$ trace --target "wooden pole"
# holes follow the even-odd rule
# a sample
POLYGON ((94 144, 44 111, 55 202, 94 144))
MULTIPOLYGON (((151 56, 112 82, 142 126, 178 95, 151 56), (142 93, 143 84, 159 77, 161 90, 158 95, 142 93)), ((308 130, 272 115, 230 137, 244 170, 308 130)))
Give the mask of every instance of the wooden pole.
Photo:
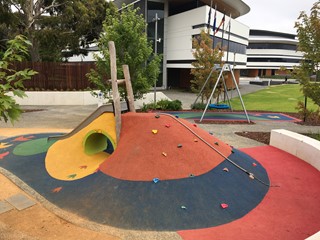
POLYGON ((118 142, 120 138, 121 124, 121 109, 120 98, 118 89, 117 76, 116 54, 116 52, 115 45, 113 41, 110 41, 108 44, 110 56, 110 66, 111 74, 112 88, 113 100, 115 115, 116 124, 116 128, 117 142, 118 142))
POLYGON ((129 69, 129 66, 127 65, 122 65, 125 79, 126 90, 127 92, 127 96, 129 104, 129 108, 130 112, 136 112, 135 109, 134 102, 134 98, 132 86, 131 81, 129 69))

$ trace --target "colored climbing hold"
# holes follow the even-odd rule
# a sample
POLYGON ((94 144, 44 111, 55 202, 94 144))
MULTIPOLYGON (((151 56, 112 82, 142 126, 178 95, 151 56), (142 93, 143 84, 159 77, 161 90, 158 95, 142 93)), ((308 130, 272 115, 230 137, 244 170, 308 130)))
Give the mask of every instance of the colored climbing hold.
POLYGON ((229 169, 225 167, 224 169, 223 167, 223 171, 228 172, 229 172, 229 169))
POLYGON ((231 153, 234 154, 235 153, 234 150, 231 150, 231 153))
POLYGON ((0 143, 0 149, 2 149, 12 146, 12 144, 4 143, 0 143))
POLYGON ((254 175, 251 173, 249 173, 249 178, 253 180, 254 180, 254 175))
POLYGON ((220 205, 222 209, 224 209, 228 208, 228 204, 224 203, 220 203, 222 204, 220 205))
POLYGON ((34 136, 24 137, 25 136, 21 136, 16 138, 12 141, 17 141, 22 142, 23 141, 27 141, 33 138, 34 138, 34 136))
POLYGON ((86 169, 87 167, 87 165, 83 165, 78 168, 82 169, 86 169))
POLYGON ((167 157, 167 153, 163 152, 162 151, 162 155, 165 157, 167 157))
POLYGON ((178 144, 177 147, 178 148, 182 148, 182 144, 178 144))
POLYGON ((160 115, 156 114, 155 117, 156 118, 160 118, 160 115))
POLYGON ((72 174, 67 176, 69 177, 67 178, 71 178, 73 179, 78 175, 76 174, 72 174))
POLYGON ((177 115, 174 116, 177 118, 179 118, 179 116, 177 115))
POLYGON ((180 207, 180 208, 184 210, 187 210, 187 207, 183 205, 180 207))
POLYGON ((198 139, 194 139, 194 142, 198 142, 198 139))
POLYGON ((213 132, 210 131, 209 134, 212 135, 213 135, 213 132))
POLYGON ((219 146, 219 142, 215 142, 214 144, 218 146, 219 146))
POLYGON ((190 174, 189 177, 192 178, 196 176, 194 174, 190 174))
POLYGON ((58 188, 54 188, 52 191, 52 193, 57 193, 61 191, 63 187, 56 187, 58 188))
POLYGON ((197 124, 193 124, 194 127, 197 127, 197 124))
POLYGON ((0 154, 0 159, 2 159, 6 156, 9 155, 9 151, 5 152, 0 154))
POLYGON ((170 128, 170 124, 166 124, 165 127, 170 128))
POLYGON ((255 167, 258 165, 255 163, 251 164, 255 167))
POLYGON ((153 181, 155 184, 159 182, 161 180, 158 178, 154 178, 153 181))
POLYGON ((154 134, 157 134, 158 132, 158 130, 152 130, 153 135, 154 134))

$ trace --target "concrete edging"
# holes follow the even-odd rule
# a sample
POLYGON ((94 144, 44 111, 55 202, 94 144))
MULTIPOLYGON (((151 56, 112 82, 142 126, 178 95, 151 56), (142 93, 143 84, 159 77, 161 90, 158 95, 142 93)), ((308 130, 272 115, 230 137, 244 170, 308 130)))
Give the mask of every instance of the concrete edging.
POLYGON ((304 240, 319 240, 320 238, 320 231, 311 236, 304 240))
MULTIPOLYGON (((308 163, 320 171, 320 141, 311 138, 297 133, 282 129, 275 130, 271 130, 270 145, 280 149, 296 156, 308 163)), ((320 239, 320 231, 305 239, 306 240, 313 240, 320 239)))
POLYGON ((285 151, 289 153, 298 157, 311 165, 320 171, 320 141, 311 138, 297 133, 282 129, 275 130, 271 130, 270 145, 285 151))

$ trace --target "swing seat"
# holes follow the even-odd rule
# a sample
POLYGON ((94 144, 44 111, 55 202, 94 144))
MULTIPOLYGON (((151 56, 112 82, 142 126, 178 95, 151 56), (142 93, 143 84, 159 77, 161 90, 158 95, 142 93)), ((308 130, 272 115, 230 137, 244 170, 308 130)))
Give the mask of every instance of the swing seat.
POLYGON ((228 109, 231 107, 229 105, 225 104, 211 104, 210 103, 209 108, 220 109, 228 109))

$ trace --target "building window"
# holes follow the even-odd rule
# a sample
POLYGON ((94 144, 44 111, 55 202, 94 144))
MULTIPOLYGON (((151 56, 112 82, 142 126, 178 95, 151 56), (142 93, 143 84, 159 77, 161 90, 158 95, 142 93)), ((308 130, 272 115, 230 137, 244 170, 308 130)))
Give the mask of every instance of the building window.
POLYGON ((299 63, 300 61, 300 59, 281 58, 256 58, 248 57, 247 60, 247 62, 274 62, 291 63, 299 63))
POLYGON ((248 48, 249 49, 274 49, 291 50, 296 51, 298 46, 290 44, 272 43, 249 43, 248 48))
MULTIPOLYGON (((230 41, 229 44, 229 52, 232 52, 240 54, 246 54, 246 45, 242 44, 232 41, 230 41)), ((228 46, 228 41, 227 39, 223 39, 219 37, 214 37, 214 47, 220 46, 219 47, 226 50, 228 46)), ((200 41, 200 35, 198 34, 196 35, 192 35, 193 39, 197 39, 199 43, 200 41)), ((192 48, 195 49, 193 42, 192 43, 192 48)), ((213 38, 213 36, 209 36, 211 37, 212 40, 213 38)))

